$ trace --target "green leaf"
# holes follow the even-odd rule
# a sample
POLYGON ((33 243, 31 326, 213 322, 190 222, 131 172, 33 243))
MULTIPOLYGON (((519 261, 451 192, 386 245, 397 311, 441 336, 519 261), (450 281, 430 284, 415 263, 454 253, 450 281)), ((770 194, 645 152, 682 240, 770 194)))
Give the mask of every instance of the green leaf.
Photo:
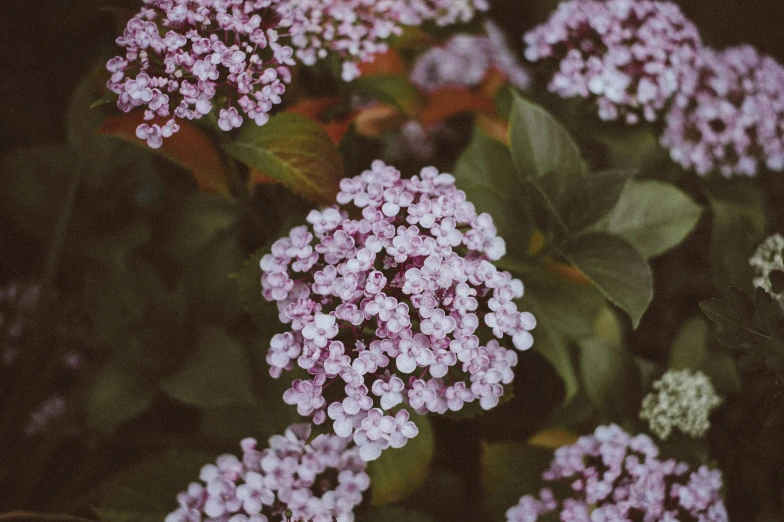
POLYGON ((272 117, 268 123, 262 126, 249 125, 245 126, 235 140, 223 145, 224 150, 230 155, 254 169, 278 181, 294 192, 312 201, 326 204, 333 203, 339 188, 338 184, 343 175, 343 165, 339 151, 322 127, 305 117, 288 113, 281 113, 272 117))
POLYGON ((701 317, 693 317, 684 324, 679 331, 671 348, 668 367, 675 370, 688 369, 696 370, 701 368, 707 355, 708 347, 707 343, 708 325, 705 319, 701 317))
POLYGON ((404 499, 420 487, 428 475, 430 466, 434 451, 434 439, 431 427, 427 417, 413 413, 410 418, 418 427, 420 433, 401 448, 389 448, 383 451, 380 457, 369 464, 368 472, 371 479, 372 504, 378 506, 394 503, 404 499))
MULTIPOLYGON (((719 341, 727 347, 735 349, 752 347, 775 338, 780 321, 776 321, 775 311, 765 310, 760 314, 751 298, 741 291, 735 288, 729 288, 724 299, 715 298, 700 303, 700 307, 707 317, 719 327, 719 341)), ((772 300, 765 300, 764 292, 760 290, 758 303, 770 309, 772 300)))
POLYGON ((155 387, 144 374, 133 368, 114 362, 110 362, 99 371, 88 393, 85 409, 88 423, 92 426, 104 430, 112 430, 124 422, 137 416, 150 406, 155 395, 155 387))
POLYGON ((757 246, 765 238, 766 224, 764 198, 759 188, 740 181, 722 183, 714 182, 709 189, 705 191, 709 201, 712 219, 711 256, 713 279, 717 287, 723 289, 731 286, 751 290, 754 273, 748 261, 757 246))
POLYGON ((569 231, 578 232, 595 223, 615 207, 628 180, 633 171, 627 170, 609 170, 593 172, 581 177, 569 178, 562 201, 557 204, 561 218, 569 231))
POLYGON ((242 345, 235 340, 219 327, 210 325, 203 328, 194 355, 179 372, 161 382, 162 389, 171 396, 185 403, 203 407, 210 407, 238 403, 254 403, 254 398, 248 359, 242 345))
POLYGON ((579 150, 569 134, 550 114, 540 107, 515 94, 510 117, 509 137, 513 159, 519 176, 524 179, 540 176, 554 172, 563 177, 578 176, 582 173, 582 167, 579 150))
POLYGON ((644 258, 630 245, 622 239, 605 233, 588 233, 568 239, 559 246, 559 250, 566 259, 592 281, 599 290, 614 304, 628 313, 635 328, 652 300, 653 294, 653 284, 651 270, 644 258))
POLYGON ((382 507, 374 507, 363 513, 357 514, 357 522, 431 522, 431 518, 425 514, 400 506, 384 506, 382 507))
POLYGON ((517 259, 527 256, 527 248, 532 230, 522 204, 524 200, 523 186, 515 173, 510 151, 505 145, 490 137, 478 128, 475 128, 471 142, 458 159, 453 170, 457 186, 466 192, 467 199, 473 203, 479 213, 486 212, 492 216, 499 235, 506 241, 508 256, 517 259))
POLYGON ((391 104, 408 114, 413 115, 425 104, 418 89, 405 76, 387 75, 373 75, 360 77, 351 83, 352 91, 358 94, 383 102, 391 104))
POLYGON ((186 199, 174 225, 171 240, 171 246, 172 254, 184 257, 189 257, 220 236, 233 233, 239 225, 241 217, 240 208, 237 201, 220 194, 195 193, 186 199))
POLYGON ((588 339, 580 341, 580 364, 581 374, 586 393, 596 408, 606 417, 617 422, 627 416, 635 416, 643 396, 642 389, 642 379, 639 368, 631 354, 614 344, 602 339, 588 339))
POLYGON ((500 443, 492 444, 484 443, 482 451, 481 471, 482 475, 482 486, 485 508, 491 521, 505 521, 504 515, 507 510, 518 503, 520 497, 526 494, 538 495, 539 490, 543 484, 541 475, 551 462, 553 455, 551 450, 539 447, 516 443, 500 443))
POLYGON ((113 477, 106 488, 105 493, 96 511, 104 522, 160 522, 171 512, 177 508, 176 495, 187 488, 188 484, 198 478, 199 470, 206 464, 214 461, 214 455, 190 451, 171 451, 152 457, 121 472, 113 477))
POLYGON ((681 191, 670 184, 652 180, 634 181, 629 182, 621 194, 617 204, 608 217, 604 230, 624 238, 646 258, 657 256, 678 245, 693 231, 701 216, 702 208, 681 191))

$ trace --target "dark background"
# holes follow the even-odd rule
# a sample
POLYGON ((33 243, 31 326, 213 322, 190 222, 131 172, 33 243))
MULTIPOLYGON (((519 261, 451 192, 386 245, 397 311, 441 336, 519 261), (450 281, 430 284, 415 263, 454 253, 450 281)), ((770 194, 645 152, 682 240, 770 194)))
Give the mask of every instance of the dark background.
MULTIPOLYGON (((0 154, 26 145, 56 142, 64 139, 64 114, 73 89, 79 79, 95 63, 111 53, 116 31, 111 15, 98 11, 101 6, 119 5, 135 9, 141 2, 130 0, 1 0, 0 5, 0 106, 0 154)), ((784 38, 781 33, 784 22, 784 2, 780 0, 679 0, 685 12, 697 25, 706 44, 719 48, 744 43, 752 44, 762 52, 784 61, 784 38)), ((547 17, 554 0, 491 0, 494 17, 513 35, 518 34, 547 17)))

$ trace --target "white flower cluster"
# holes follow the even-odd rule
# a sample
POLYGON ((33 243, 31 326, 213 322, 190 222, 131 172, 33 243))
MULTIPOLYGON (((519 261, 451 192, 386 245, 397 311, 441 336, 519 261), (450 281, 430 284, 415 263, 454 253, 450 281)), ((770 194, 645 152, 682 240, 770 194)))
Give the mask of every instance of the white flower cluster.
POLYGON ((784 297, 784 293, 778 293, 774 291, 773 284, 771 278, 771 273, 778 271, 784 271, 784 261, 783 257, 784 249, 784 236, 777 233, 766 238, 764 242, 759 245, 753 257, 749 260, 750 264, 755 270, 756 276, 753 281, 754 286, 763 289, 775 299, 780 300, 784 297))
POLYGON ((710 426, 709 416, 711 411, 723 401, 717 394, 708 377, 698 370, 693 375, 689 369, 685 370, 668 370, 653 386, 654 392, 648 394, 643 400, 640 415, 641 420, 648 420, 650 431, 663 440, 667 439, 674 428, 678 428, 685 435, 696 438, 704 436, 710 426))

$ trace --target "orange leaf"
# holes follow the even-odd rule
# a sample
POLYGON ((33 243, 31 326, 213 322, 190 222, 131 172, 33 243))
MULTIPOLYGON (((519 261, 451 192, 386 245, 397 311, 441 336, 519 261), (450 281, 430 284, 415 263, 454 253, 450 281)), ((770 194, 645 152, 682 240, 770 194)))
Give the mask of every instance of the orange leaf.
POLYGON ((481 95, 464 88, 455 88, 449 87, 435 91, 428 96, 427 105, 420 115, 420 119, 425 127, 429 127, 444 120, 449 117, 464 112, 492 112, 494 108, 493 102, 489 99, 481 95))
POLYGON ((329 97, 327 98, 321 98, 304 100, 289 108, 287 112, 301 115, 308 118, 322 126, 325 130, 334 144, 339 145, 342 139, 356 118, 357 114, 353 113, 343 118, 326 122, 322 120, 321 115, 326 111, 342 103, 343 99, 336 97, 329 97))
MULTIPOLYGON (((218 192, 227 193, 229 173, 213 143, 204 132, 194 125, 184 121, 179 121, 180 130, 172 136, 164 139, 162 147, 158 149, 148 149, 181 166, 192 173, 200 189, 211 193, 218 192)), ((105 119, 98 131, 99 133, 118 137, 134 144, 148 148, 143 140, 136 138, 136 128, 144 121, 141 112, 132 112, 105 119)))
POLYGON ((406 73, 406 68, 404 63, 398 52, 394 49, 389 49, 388 51, 374 55, 373 60, 368 62, 362 62, 358 64, 361 76, 388 75, 393 75, 404 76, 406 73))
POLYGON ((361 110, 356 117, 356 131, 361 135, 369 137, 378 137, 387 131, 398 127, 404 123, 408 118, 404 115, 396 108, 390 105, 384 104, 380 104, 361 110))
POLYGON ((509 146, 508 131, 509 126, 508 122, 499 118, 498 117, 483 113, 478 113, 476 119, 476 125, 489 136, 506 145, 509 146))
POLYGON ((249 187, 258 184, 274 184, 279 182, 264 173, 254 169, 250 169, 250 176, 248 182, 249 187))
POLYGON ((528 444, 535 446, 543 447, 551 449, 556 449, 565 445, 573 444, 578 440, 578 436, 566 430, 555 428, 545 429, 535 434, 528 440, 528 444))
POLYGON ((544 261, 545 266, 549 271, 557 276, 574 283, 586 286, 591 286, 592 284, 590 280, 579 270, 568 264, 555 261, 547 257, 544 261))
POLYGON ((478 87, 480 93, 489 99, 494 99, 495 95, 499 89, 507 83, 507 78, 500 70, 495 67, 491 67, 481 82, 478 87))

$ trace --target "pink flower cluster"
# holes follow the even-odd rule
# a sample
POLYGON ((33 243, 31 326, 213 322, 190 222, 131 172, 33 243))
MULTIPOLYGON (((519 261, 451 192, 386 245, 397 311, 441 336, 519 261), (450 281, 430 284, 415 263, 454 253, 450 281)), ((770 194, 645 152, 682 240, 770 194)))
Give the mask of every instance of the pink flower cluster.
POLYGON ((485 22, 486 36, 478 36, 466 34, 458 34, 449 39, 443 47, 434 47, 419 56, 413 66, 410 76, 412 83, 427 91, 433 91, 447 86, 470 87, 478 85, 485 77, 490 68, 493 67, 506 76, 513 85, 520 89, 526 89, 530 84, 530 77, 527 72, 517 61, 508 46, 503 32, 492 22, 485 22))
POLYGON ((494 407, 513 376, 517 353, 502 347, 496 339, 479 339, 484 330, 499 339, 509 336, 520 351, 531 347, 535 319, 530 313, 518 311, 514 300, 523 295, 523 284, 489 262, 505 255, 505 245, 488 214, 477 214, 474 207, 454 185, 454 178, 429 166, 411 179, 402 179, 397 169, 375 160, 371 169, 356 177, 342 180, 337 200, 340 205, 309 213, 313 232, 301 225, 273 244, 272 251, 261 259, 263 296, 277 303, 281 321, 292 326, 290 331, 274 336, 267 357, 274 378, 297 365, 312 377, 295 380, 283 399, 319 425, 329 417, 338 436, 353 436, 364 460, 374 460, 387 447, 401 447, 418 432, 403 404, 418 413, 456 411, 476 399, 484 410, 494 407))
POLYGON ((655 121, 698 65, 701 45, 698 31, 674 3, 648 0, 571 0, 561 3, 548 21, 523 36, 527 46, 525 54, 530 61, 548 60, 557 62, 558 69, 549 83, 549 90, 563 97, 580 97, 596 101, 601 119, 608 120, 623 118, 630 124, 637 123, 641 117, 648 121, 655 121))
POLYGON ((693 168, 701 176, 718 169, 724 176, 737 175, 755 176, 761 164, 774 171, 784 171, 784 67, 769 57, 760 55, 753 47, 745 45, 718 52, 708 49, 703 50, 703 66, 693 80, 695 84, 686 89, 684 95, 679 96, 666 118, 666 128, 661 140, 663 145, 669 148, 672 159, 687 168, 693 168))
MULTIPOLYGON (((575 444, 564 446, 556 450, 553 462, 543 476, 546 481, 569 480, 575 497, 563 499, 560 520, 567 522, 674 522, 688 520, 703 522, 726 522, 728 517, 720 495, 722 476, 720 471, 701 466, 695 471, 690 471, 689 465, 671 460, 662 461, 657 458, 659 450, 650 438, 643 434, 632 437, 616 425, 598 427, 593 435, 581 437, 575 444)), ((506 512, 508 522, 536 522, 539 516, 556 510, 558 506, 550 489, 542 489, 539 500, 530 495, 523 496, 518 504, 506 512)))
POLYGON ((145 123, 138 126, 136 134, 153 148, 161 147, 162 140, 180 130, 176 119, 199 119, 212 111, 214 101, 226 99, 226 107, 219 111, 218 126, 225 131, 238 127, 243 123, 243 114, 259 125, 265 124, 274 105, 279 104, 290 76, 288 66, 294 65, 292 48, 279 43, 278 27, 290 24, 290 20, 283 20, 275 7, 282 0, 144 0, 144 7, 128 23, 117 43, 125 49, 125 55, 112 58, 106 65, 111 74, 108 88, 119 95, 118 107, 125 112, 143 107, 145 123))
POLYGON ((304 64, 311 65, 327 56, 330 51, 336 53, 344 60, 342 66, 342 77, 346 82, 355 79, 361 74, 357 62, 367 62, 372 60, 374 55, 387 51, 386 39, 402 34, 404 26, 419 25, 426 21, 434 21, 440 25, 471 21, 476 10, 485 10, 489 7, 486 0, 473 0, 457 2, 450 0, 297 0, 282 5, 283 16, 292 20, 290 29, 292 45, 297 48, 296 55, 304 64))
POLYGON ((230 454, 221 455, 214 464, 205 465, 200 472, 200 482, 192 482, 187 490, 176 496, 180 507, 166 517, 165 522, 199 522, 203 521, 246 522, 298 521, 321 522, 354 522, 353 508, 361 503, 363 492, 369 488, 370 480, 365 471, 365 463, 359 458, 356 447, 349 447, 350 440, 332 435, 323 434, 306 443, 311 427, 307 424, 296 424, 289 427, 283 436, 277 435, 269 438, 269 449, 256 450, 256 439, 246 438, 241 443, 243 454, 241 460, 230 454))

